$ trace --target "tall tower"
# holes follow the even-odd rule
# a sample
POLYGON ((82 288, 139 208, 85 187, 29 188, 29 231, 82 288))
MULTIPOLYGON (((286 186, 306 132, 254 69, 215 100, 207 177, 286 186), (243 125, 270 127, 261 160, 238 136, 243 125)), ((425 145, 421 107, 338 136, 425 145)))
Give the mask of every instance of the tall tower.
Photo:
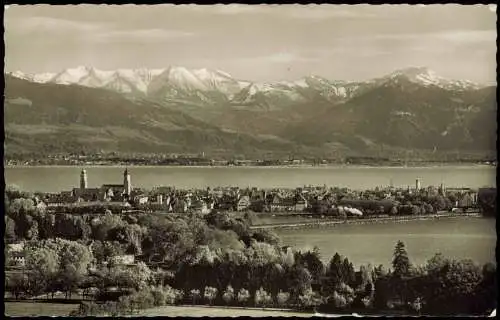
POLYGON ((80 176, 80 189, 82 190, 87 189, 87 174, 85 169, 82 169, 80 176))
POLYGON ((420 179, 417 178, 416 181, 416 191, 419 191, 421 188, 420 179))
POLYGON ((444 183, 441 183, 440 188, 440 194, 444 196, 446 193, 446 189, 444 183))
POLYGON ((131 192, 131 177, 129 173, 128 172, 128 168, 126 168, 124 172, 124 180, 123 184, 124 188, 124 193, 129 196, 130 196, 131 192))

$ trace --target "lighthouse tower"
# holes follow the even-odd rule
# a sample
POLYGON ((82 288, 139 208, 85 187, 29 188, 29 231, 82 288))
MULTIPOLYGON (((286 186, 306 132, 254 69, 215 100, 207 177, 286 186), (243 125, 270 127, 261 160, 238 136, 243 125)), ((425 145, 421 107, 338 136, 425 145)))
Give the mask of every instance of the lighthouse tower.
POLYGON ((130 196, 131 192, 131 177, 129 173, 128 172, 128 168, 126 168, 124 172, 124 180, 123 184, 124 188, 124 194, 128 196, 130 196))
POLYGON ((87 174, 85 169, 82 169, 80 176, 80 187, 81 191, 86 190, 88 186, 87 181, 87 174))

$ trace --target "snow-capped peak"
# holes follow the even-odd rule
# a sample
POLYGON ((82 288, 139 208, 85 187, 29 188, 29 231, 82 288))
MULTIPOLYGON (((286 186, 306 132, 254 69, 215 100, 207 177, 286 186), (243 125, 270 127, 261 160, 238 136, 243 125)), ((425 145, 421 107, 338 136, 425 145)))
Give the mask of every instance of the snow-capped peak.
POLYGON ((9 72, 10 75, 17 78, 27 80, 32 82, 43 83, 50 81, 55 75, 55 73, 46 73, 28 74, 24 73, 21 71, 16 71, 12 72, 9 72))
POLYGON ((75 68, 69 68, 64 70, 57 74, 54 78, 49 81, 52 82, 60 84, 73 84, 77 83, 83 78, 89 75, 93 70, 93 67, 79 66, 75 68))
POLYGON ((411 67, 403 69, 397 70, 393 72, 388 76, 383 78, 395 79, 402 76, 410 81, 426 86, 436 86, 447 89, 453 89, 457 90, 478 88, 479 85, 467 80, 466 81, 460 80, 451 80, 440 76, 432 70, 426 67, 411 67))
POLYGON ((451 90, 463 90, 480 88, 481 86, 469 81, 459 81, 449 80, 439 76, 433 71, 425 67, 413 67, 397 70, 384 77, 362 82, 330 80, 313 74, 294 81, 279 81, 260 83, 235 79, 229 74, 223 71, 205 68, 191 69, 179 66, 172 66, 165 69, 153 69, 143 68, 131 69, 101 70, 87 66, 79 66, 63 70, 57 73, 26 74, 20 71, 10 73, 12 76, 30 81, 39 83, 76 84, 89 87, 104 88, 120 92, 159 95, 170 98, 203 96, 202 100, 212 99, 214 91, 230 100, 236 97, 242 100, 244 95, 249 97, 259 93, 266 95, 288 96, 294 99, 308 93, 304 89, 310 89, 329 99, 348 98, 356 94, 357 90, 367 85, 371 87, 380 84, 387 84, 404 79, 425 86, 435 86, 451 90))

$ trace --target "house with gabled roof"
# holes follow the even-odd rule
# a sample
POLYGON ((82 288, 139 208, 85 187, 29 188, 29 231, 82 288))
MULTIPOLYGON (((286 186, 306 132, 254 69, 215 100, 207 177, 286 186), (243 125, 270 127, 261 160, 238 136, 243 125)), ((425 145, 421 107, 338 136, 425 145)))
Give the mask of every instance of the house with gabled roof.
POLYGON ((239 198, 237 204, 237 211, 242 211, 246 210, 250 207, 251 203, 250 198, 248 195, 244 195, 239 198))
POLYGON ((273 198, 271 203, 269 205, 270 211, 293 211, 295 208, 295 198, 293 197, 283 197, 283 196, 279 194, 275 194, 273 198))
POLYGON ((309 205, 307 199, 300 193, 298 193, 295 198, 295 211, 300 212, 305 211, 308 207, 309 205))

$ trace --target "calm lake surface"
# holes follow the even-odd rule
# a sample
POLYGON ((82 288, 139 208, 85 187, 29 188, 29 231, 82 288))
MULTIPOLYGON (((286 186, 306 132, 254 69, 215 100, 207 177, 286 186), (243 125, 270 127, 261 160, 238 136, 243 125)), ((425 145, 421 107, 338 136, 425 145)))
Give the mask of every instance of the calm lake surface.
MULTIPOLYGON (((398 168, 394 167, 157 167, 129 167, 133 187, 151 188, 155 186, 174 186, 178 188, 201 188, 223 186, 256 187, 262 188, 283 187, 289 187, 293 188, 306 185, 321 185, 344 187, 355 189, 364 189, 391 185, 405 187, 409 185, 414 186, 416 178, 420 178, 422 187, 430 185, 437 186, 442 183, 449 187, 469 187, 476 188, 490 186, 496 186, 496 168, 488 166, 475 166, 465 167, 453 166, 398 168)), ((5 167, 5 184, 14 184, 27 191, 34 191, 57 192, 79 186, 79 176, 81 167, 61 166, 48 166, 44 167, 5 167)), ((124 167, 115 166, 109 167, 86 167, 89 187, 97 187, 107 183, 122 183, 124 167)))
POLYGON ((496 233, 495 220, 487 218, 477 218, 457 217, 423 221, 412 221, 400 223, 353 225, 346 225, 315 229, 293 230, 276 230, 284 245, 291 245, 303 250, 311 249, 315 246, 319 246, 322 259, 327 263, 336 252, 347 257, 357 266, 370 263, 374 265, 383 264, 386 268, 391 266, 393 249, 397 241, 401 240, 405 243, 411 262, 416 265, 423 264, 436 253, 440 252, 446 257, 457 259, 471 259, 477 263, 495 262, 496 233))

